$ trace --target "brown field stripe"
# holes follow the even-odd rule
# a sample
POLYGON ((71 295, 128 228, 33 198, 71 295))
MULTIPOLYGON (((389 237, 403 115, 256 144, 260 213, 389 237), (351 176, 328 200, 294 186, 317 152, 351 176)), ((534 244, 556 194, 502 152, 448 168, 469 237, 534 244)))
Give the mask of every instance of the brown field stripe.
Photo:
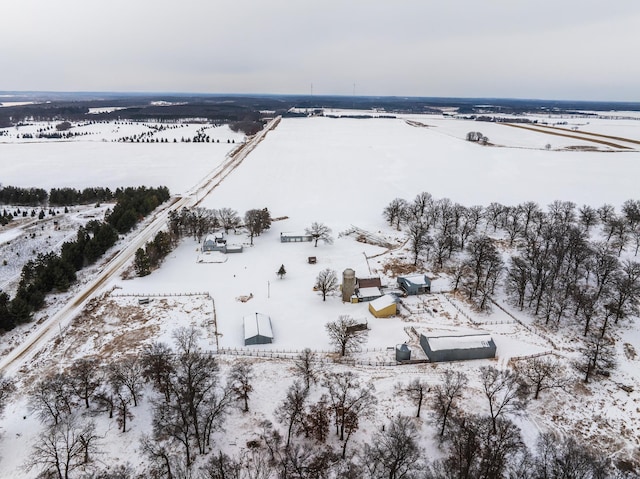
MULTIPOLYGON (((635 144, 640 144, 640 140, 635 140, 623 137, 619 137, 600 134, 590 132, 582 131, 581 129, 580 133, 586 135, 596 136, 598 137, 616 140, 627 142, 635 144)), ((546 128, 575 133, 575 131, 564 128, 546 125, 535 124, 539 127, 546 128)))
POLYGON ((547 131, 535 128, 509 123, 504 123, 500 122, 499 124, 512 127, 524 129, 540 133, 550 135, 564 137, 586 141, 601 144, 615 148, 631 150, 632 148, 622 145, 617 144, 610 142, 589 138, 550 131, 547 131))

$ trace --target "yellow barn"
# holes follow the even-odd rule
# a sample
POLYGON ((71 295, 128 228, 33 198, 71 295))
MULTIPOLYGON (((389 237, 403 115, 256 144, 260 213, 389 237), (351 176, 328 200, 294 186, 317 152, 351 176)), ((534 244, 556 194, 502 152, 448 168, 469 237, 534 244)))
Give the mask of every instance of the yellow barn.
POLYGON ((379 318, 384 318, 388 317, 393 316, 397 313, 396 297, 390 294, 387 294, 374 300, 369 303, 369 310, 374 317, 379 318))

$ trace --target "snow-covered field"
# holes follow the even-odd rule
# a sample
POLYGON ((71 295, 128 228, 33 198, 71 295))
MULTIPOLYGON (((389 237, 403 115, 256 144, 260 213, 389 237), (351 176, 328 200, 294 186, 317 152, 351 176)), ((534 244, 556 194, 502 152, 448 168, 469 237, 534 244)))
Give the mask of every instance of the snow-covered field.
MULTIPOLYGON (((625 200, 637 197, 637 180, 640 176, 640 152, 592 152, 562 151, 579 141, 504 126, 441 117, 412 115, 395 119, 343 119, 323 118, 285 119, 201 204, 209 208, 232 207, 242 215, 248 209, 268 207, 276 222, 250 246, 246 235, 230 233, 229 242, 244 245, 244 253, 227 255, 224 262, 198 262, 201 245, 187 237, 159 269, 145 278, 115 280, 67 330, 60 332, 60 343, 47 348, 26 370, 25 383, 48 370, 59 370, 76 357, 92 353, 107 357, 138 350, 154 339, 171 343, 171 332, 190 323, 203 329, 202 348, 243 348, 242 317, 259 312, 272 317, 275 343, 252 348, 282 354, 308 347, 322 352, 331 348, 324 326, 344 314, 369 322, 368 341, 353 370, 376 384, 380 403, 377 419, 363 425, 355 440, 364 438, 397 413, 412 413, 405 401, 397 401, 393 385, 419 376, 437 382, 442 366, 424 364, 399 367, 366 365, 394 361, 393 346, 408 340, 419 357, 418 345, 405 328, 428 331, 457 331, 480 328, 492 333, 498 347, 496 364, 504 366, 511 357, 551 350, 547 338, 527 330, 498 308, 489 316, 474 314, 462 302, 440 295, 408 299, 396 318, 375 319, 365 304, 343 303, 336 294, 323 299, 312 287, 319 271, 327 267, 339 272, 352 267, 358 277, 381 276, 384 284, 393 284, 395 277, 385 266, 394 259, 407 259, 403 235, 388 227, 381 215, 383 208, 396 196, 409 200, 422 191, 469 206, 497 201, 509 205, 532 200, 544 206, 556 199, 597 206, 608 202, 618 208, 625 200), (333 228, 334 244, 280 243, 280 232, 301 232, 315 220, 333 228), (355 226, 398 245, 391 250, 357 241, 353 235, 343 234, 355 226), (480 146, 463 140, 468 131, 481 131, 500 147, 480 146), (288 272, 282 280, 275 274, 282 263, 288 272), (149 305, 139 305, 137 295, 152 298, 149 305), (317 256, 317 264, 308 264, 308 256, 317 256), (405 119, 429 126, 412 126, 405 119)), ((233 145, 225 143, 177 143, 145 144, 115 143, 114 124, 91 125, 96 133, 72 141, 22 144, 0 135, 0 156, 3 160, 2 183, 26 187, 167 185, 173 193, 184 193, 220 162, 233 145)), ((627 419, 637 417, 640 381, 638 358, 625 358, 615 375, 599 390, 574 389, 545 395, 530 407, 528 416, 519 420, 526 441, 532 445, 538 430, 556 429, 564 433, 581 434, 624 455, 637 452, 640 427, 627 419), (625 393, 615 383, 634 384, 636 392, 625 393)), ((233 454, 251 437, 251 429, 260 419, 273 419, 273 411, 294 378, 285 359, 254 360, 256 373, 251 415, 234 412, 217 439, 222 448, 233 454)), ((9 404, 0 423, 0 478, 32 477, 21 468, 40 426, 36 417, 28 411, 24 396, 9 404)), ((107 464, 127 462, 139 468, 138 438, 151 430, 149 411, 140 405, 128 433, 118 433, 116 425, 100 415, 98 426, 107 464)), ((589 131, 640 139, 640 126, 629 120, 589 120, 589 131)), ((478 367, 488 361, 474 361, 455 365, 469 374, 473 384, 464 401, 469 411, 486 412, 477 387, 478 367)), ((623 330, 624 340, 640 352, 640 337, 634 325, 623 330)), ((426 421, 422 433, 432 459, 440 454, 432 443, 433 428, 426 421)), ((555 337, 562 355, 570 359, 575 349, 571 342, 555 337)), ((435 278, 434 290, 448 290, 447 278, 435 278)), ((221 356, 224 369, 234 356, 221 356)))

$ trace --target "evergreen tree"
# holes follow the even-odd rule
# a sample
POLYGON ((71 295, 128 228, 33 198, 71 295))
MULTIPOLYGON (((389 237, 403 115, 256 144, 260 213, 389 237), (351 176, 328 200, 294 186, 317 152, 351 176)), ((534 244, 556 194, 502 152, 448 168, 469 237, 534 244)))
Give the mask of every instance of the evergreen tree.
POLYGON ((286 271, 284 266, 283 263, 277 272, 277 276, 278 275, 280 279, 283 279, 284 275, 285 277, 286 271))
POLYGON ((134 265, 135 270, 137 275, 141 277, 151 274, 150 261, 148 256, 145 250, 139 247, 135 254, 134 265))

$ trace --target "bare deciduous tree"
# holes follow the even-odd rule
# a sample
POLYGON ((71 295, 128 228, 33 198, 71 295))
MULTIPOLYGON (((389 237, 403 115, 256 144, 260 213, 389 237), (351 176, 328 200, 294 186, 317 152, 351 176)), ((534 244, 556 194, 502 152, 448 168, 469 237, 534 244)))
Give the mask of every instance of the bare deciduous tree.
POLYGON ((451 428, 446 435, 446 441, 445 458, 434 463, 432 471, 428 477, 435 479, 464 478, 481 478, 526 477, 522 474, 511 476, 506 475, 509 466, 526 452, 518 427, 510 421, 502 418, 498 418, 494 428, 492 418, 472 415, 460 417, 452 421, 451 428))
POLYGON ((328 398, 324 393, 316 403, 310 405, 305 412, 302 423, 305 437, 309 437, 321 444, 325 442, 328 436, 330 420, 328 398))
POLYGON ((328 390, 331 406, 331 410, 334 417, 336 432, 344 443, 342 457, 345 457, 347 443, 351 435, 358 428, 360 420, 374 414, 374 406, 378 402, 373 393, 375 389, 372 383, 361 385, 357 376, 353 372, 333 372, 326 375, 323 384, 328 390))
POLYGON ((90 407, 89 400, 100 386, 102 381, 97 360, 81 358, 75 361, 72 365, 69 372, 71 386, 74 392, 85 404, 86 409, 90 407))
POLYGON ((227 235, 231 229, 236 229, 240 225, 241 221, 238 212, 230 208, 222 208, 216 211, 216 217, 221 226, 224 230, 227 235))
POLYGON ((515 369, 528 384, 533 391, 534 399, 538 399, 540 393, 545 390, 557 388, 564 388, 568 381, 563 367, 558 360, 549 358, 539 357, 528 360, 520 361, 516 364, 515 369))
POLYGON ((30 392, 29 406, 37 415, 42 422, 46 424, 58 424, 64 418, 71 415, 74 405, 72 400, 73 394, 67 376, 59 373, 44 378, 37 382, 30 392))
POLYGON ((190 467, 194 456, 193 448, 203 455, 210 445, 211 435, 216 428, 220 427, 227 411, 231 397, 230 389, 220 384, 218 366, 214 357, 202 351, 198 345, 199 331, 192 327, 178 329, 174 334, 177 345, 177 349, 173 357, 165 379, 159 383, 163 397, 154 401, 154 414, 153 425, 156 439, 166 438, 181 445, 184 449, 185 466, 190 467))
POLYGON ((318 241, 321 240, 327 244, 333 244, 333 239, 331 235, 332 230, 328 227, 322 223, 313 222, 310 227, 305 229, 305 233, 313 238, 314 242, 314 246, 317 247, 318 241))
POLYGON ((316 353, 315 353, 309 348, 305 348, 294 362, 294 366, 296 375, 300 376, 304 382, 306 388, 309 389, 312 383, 315 384, 319 379, 322 368, 316 353))
POLYGON ((406 209, 408 208, 408 204, 406 200, 400 198, 396 198, 390 202, 388 206, 384 208, 383 215, 391 227, 395 225, 397 230, 400 230, 400 224, 404 217, 406 209))
POLYGON ((73 416, 68 416, 56 423, 48 424, 43 433, 39 435, 37 442, 33 446, 31 454, 25 466, 29 470, 37 468, 48 475, 60 479, 69 479, 71 473, 86 464, 90 459, 91 454, 97 451, 97 437, 95 433, 95 427, 94 423, 79 424, 73 416))
POLYGON ((407 384, 398 384, 397 387, 400 393, 406 396, 415 404, 417 409, 416 415, 419 419, 421 412, 421 408, 427 393, 430 390, 427 382, 419 378, 415 378, 407 384))
POLYGON ((232 366, 228 379, 231 390, 237 399, 243 403, 243 412, 249 412, 249 396, 253 389, 252 380, 253 382, 252 364, 246 361, 236 361, 232 366))
POLYGON ((387 427, 376 432, 369 443, 365 445, 363 449, 364 463, 370 478, 377 478, 400 479, 413 477, 414 473, 423 470, 424 466, 420 460, 422 453, 419 443, 418 430, 416 426, 408 416, 400 415, 391 420, 387 427))
POLYGON ((434 394, 432 408, 440 425, 440 438, 444 436, 448 420, 452 411, 457 408, 457 401, 462 398, 464 390, 468 383, 468 378, 463 372, 450 369, 446 369, 443 374, 443 382, 434 386, 434 394))
POLYGON ((314 288, 321 293, 324 301, 326 301, 326 297, 329 292, 335 291, 338 287, 338 281, 337 276, 335 271, 328 268, 323 270, 318 274, 314 288))
POLYGON ((420 221, 416 221, 409 224, 408 235, 409 245, 413 258, 413 265, 417 266, 420 256, 429 245, 431 240, 428 234, 429 228, 427 224, 420 221))
POLYGON ((489 404, 489 410, 494 434, 497 434, 497 420, 506 413, 523 411, 527 407, 528 386, 522 379, 520 375, 508 369, 500 370, 492 366, 484 366, 480 368, 482 387, 489 404))
POLYGON ((4 377, 4 373, 0 371, 0 417, 8 400, 8 399, 15 389, 13 382, 9 379, 4 377))
POLYGON ((300 381, 296 381, 289 387, 285 398, 275 412, 276 419, 285 426, 287 430, 286 439, 286 448, 290 445, 292 435, 298 427, 301 430, 309 391, 300 381))
POLYGON ((110 364, 108 368, 108 375, 111 383, 117 383, 127 389, 135 407, 137 407, 139 402, 142 397, 142 393, 144 378, 144 369, 142 363, 137 356, 130 356, 110 364))
POLYGON ((335 346, 338 353, 343 357, 351 352, 358 351, 363 343, 367 341, 367 329, 360 329, 358 322, 354 319, 347 315, 340 315, 338 320, 327 323, 325 327, 329 336, 330 342, 335 346))
POLYGON ((271 224, 271 215, 267 208, 261 209, 253 209, 246 211, 244 219, 244 225, 249 233, 251 244, 253 246, 253 238, 259 235, 270 228, 271 224))
POLYGON ((590 333, 584 338, 584 342, 580 350, 583 358, 575 363, 575 367, 584 374, 584 382, 588 383, 594 373, 605 372, 615 367, 616 363, 614 341, 611 337, 601 334, 601 331, 595 331, 590 333))
POLYGON ((605 460, 597 456, 587 445, 578 443, 573 437, 560 438, 551 433, 544 433, 539 436, 536 447, 536 456, 534 460, 534 478, 591 479, 613 477, 605 460))

